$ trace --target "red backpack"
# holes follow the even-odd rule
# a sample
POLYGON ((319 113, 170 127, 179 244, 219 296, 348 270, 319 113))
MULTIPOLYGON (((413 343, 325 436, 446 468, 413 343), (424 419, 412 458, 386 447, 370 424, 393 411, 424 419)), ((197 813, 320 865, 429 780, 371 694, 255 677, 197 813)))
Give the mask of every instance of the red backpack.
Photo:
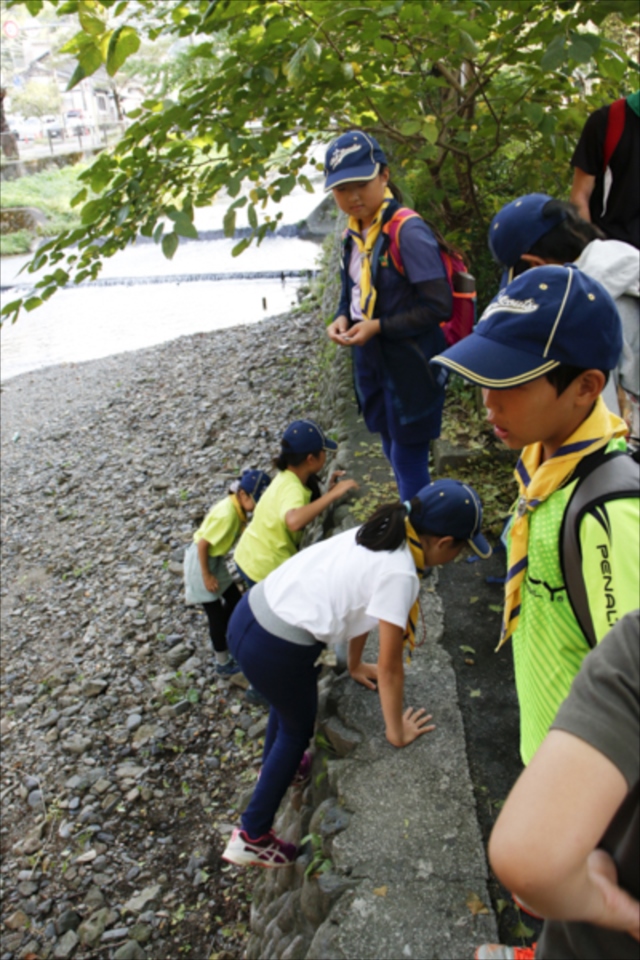
MULTIPOLYGON (((475 279, 468 273, 464 261, 459 257, 440 248, 440 254, 452 292, 453 306, 451 318, 440 324, 449 347, 470 334, 475 323, 476 313, 476 298, 475 279)), ((390 238, 389 253, 395 268, 403 277, 405 273, 400 252, 400 232, 403 224, 409 219, 420 216, 417 212, 405 207, 400 207, 382 228, 382 232, 390 238)))

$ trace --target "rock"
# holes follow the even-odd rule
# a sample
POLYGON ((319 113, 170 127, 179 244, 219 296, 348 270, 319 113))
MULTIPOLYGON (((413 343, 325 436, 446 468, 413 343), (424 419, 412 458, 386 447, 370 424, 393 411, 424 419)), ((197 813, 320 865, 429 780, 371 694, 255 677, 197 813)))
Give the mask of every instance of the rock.
POLYGON ((183 663, 191 656, 191 652, 183 643, 179 643, 170 649, 166 656, 169 663, 173 669, 177 669, 183 663))
POLYGON ((65 910, 58 918, 56 922, 56 926, 59 936, 70 930, 77 930, 81 922, 81 917, 75 910, 65 910))
POLYGON ((11 930, 17 930, 26 929, 29 925, 30 922, 28 917, 23 910, 16 910, 16 911, 4 919, 4 923, 7 928, 11 930))
POLYGON ((109 685, 107 680, 94 679, 96 680, 87 680, 82 685, 82 695, 88 698, 92 698, 104 693, 109 685))
POLYGON ((147 909, 150 909, 152 904, 158 900, 161 894, 161 886, 158 884, 154 884, 145 888, 139 893, 126 902, 123 908, 123 912, 129 912, 137 914, 142 912, 147 909))
POLYGON ((136 940, 128 940, 127 942, 117 949, 113 955, 114 960, 147 960, 147 954, 136 940))
POLYGON ((139 729, 142 723, 142 718, 140 714, 135 713, 128 715, 126 723, 127 729, 131 732, 135 731, 139 729))
POLYGON ((65 960, 72 955, 79 941, 76 932, 70 929, 65 932, 55 945, 53 955, 58 960, 65 960))
POLYGON ((129 931, 129 937, 141 944, 146 943, 151 937, 153 931, 150 925, 143 923, 136 923, 129 931))
POLYGON ((325 734, 339 756, 343 757, 348 755, 362 740, 360 734, 346 727, 337 716, 331 716, 325 722, 323 726, 325 734))

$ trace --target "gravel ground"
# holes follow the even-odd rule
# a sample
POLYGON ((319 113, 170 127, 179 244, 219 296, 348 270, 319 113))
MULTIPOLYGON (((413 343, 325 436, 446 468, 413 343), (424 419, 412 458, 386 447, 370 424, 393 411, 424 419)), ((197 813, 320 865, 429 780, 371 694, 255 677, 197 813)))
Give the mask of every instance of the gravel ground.
POLYGON ((234 801, 255 779, 267 714, 245 702, 243 686, 220 681, 214 673, 204 613, 183 603, 181 562, 184 546, 209 506, 224 495, 229 480, 245 467, 269 469, 282 429, 297 415, 313 416, 322 376, 314 360, 323 337, 310 317, 288 315, 258 324, 184 338, 144 351, 26 374, 2 386, 2 711, 0 733, 4 768, 1 791, 2 958, 177 958, 232 960, 243 955, 249 908, 240 880, 219 859, 224 836, 236 818, 234 801))

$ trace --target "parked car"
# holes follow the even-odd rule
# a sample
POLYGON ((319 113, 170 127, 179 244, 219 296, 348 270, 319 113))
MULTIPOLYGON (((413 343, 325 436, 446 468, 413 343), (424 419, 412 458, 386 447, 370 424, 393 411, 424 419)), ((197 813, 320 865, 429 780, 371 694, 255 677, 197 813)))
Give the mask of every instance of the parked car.
POLYGON ((35 117, 29 117, 27 118, 16 118, 11 127, 11 131, 16 138, 24 142, 30 142, 43 137, 43 126, 41 120, 35 117))
POLYGON ((42 120, 44 135, 50 139, 63 139, 65 134, 63 121, 59 117, 53 116, 44 116, 42 120))
POLYGON ((84 111, 80 109, 69 109, 65 115, 65 125, 67 133, 75 136, 90 134, 90 127, 84 115, 84 111))

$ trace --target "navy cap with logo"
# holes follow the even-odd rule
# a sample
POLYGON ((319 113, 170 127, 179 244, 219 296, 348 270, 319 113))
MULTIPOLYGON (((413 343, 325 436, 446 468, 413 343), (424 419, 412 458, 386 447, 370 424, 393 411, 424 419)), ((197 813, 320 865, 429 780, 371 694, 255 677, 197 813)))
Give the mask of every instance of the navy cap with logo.
POLYGON ((514 267, 523 255, 529 252, 534 244, 542 237, 566 219, 566 212, 557 210, 544 212, 547 205, 553 198, 547 194, 533 193, 517 198, 504 206, 494 217, 491 222, 488 235, 489 248, 495 260, 506 267, 514 267))
POLYGON ((381 168, 388 165, 386 156, 375 138, 360 131, 351 131, 336 138, 328 147, 325 156, 324 172, 325 176, 325 192, 348 181, 366 181, 374 179, 380 172, 381 168))
POLYGON ((300 453, 313 453, 319 450, 337 450, 337 443, 327 438, 321 428, 312 420, 295 420, 286 429, 281 440, 283 452, 300 453))
POLYGON ((420 490, 416 496, 420 501, 420 508, 412 507, 409 516, 410 522, 418 534, 430 533, 441 536, 451 536, 458 540, 466 540, 475 552, 484 559, 491 555, 492 549, 481 531, 482 515, 482 506, 480 498, 474 488, 455 479, 436 480, 420 490))
POLYGON ((561 364, 587 369, 612 370, 617 366, 623 347, 621 319, 613 299, 600 283, 589 277, 572 264, 543 266, 527 271, 509 284, 491 301, 471 334, 441 354, 433 357, 431 363, 444 366, 472 382, 488 388, 503 389, 517 386, 540 377, 561 364))
POLYGON ((271 482, 270 476, 261 470, 254 469, 243 471, 238 487, 244 491, 253 498, 256 504, 271 482))

